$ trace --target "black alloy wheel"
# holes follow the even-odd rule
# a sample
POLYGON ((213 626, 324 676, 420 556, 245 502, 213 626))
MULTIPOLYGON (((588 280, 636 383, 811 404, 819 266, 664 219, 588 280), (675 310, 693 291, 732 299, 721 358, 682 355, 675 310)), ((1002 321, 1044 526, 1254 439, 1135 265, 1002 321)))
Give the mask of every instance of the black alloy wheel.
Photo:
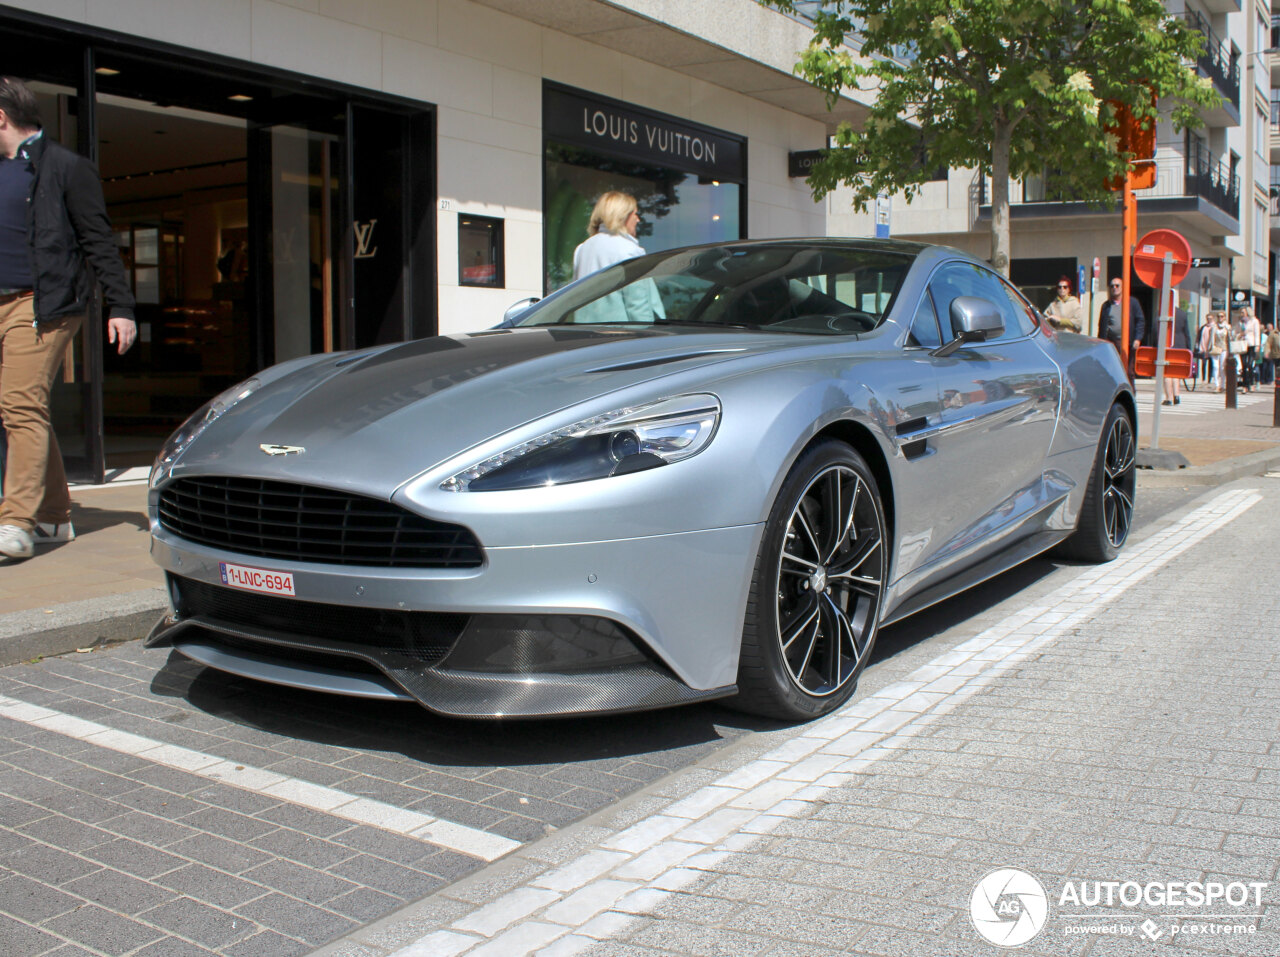
POLYGON ((879 490, 864 460, 845 444, 829 440, 806 452, 789 473, 769 518, 755 572, 747 612, 739 674, 739 696, 729 703, 745 710, 791 720, 815 717, 835 709, 851 696, 874 643, 885 584, 888 547, 879 490))
POLYGON ((1060 547, 1060 552, 1068 557, 1094 562, 1105 562, 1114 559, 1126 542, 1132 525, 1136 486, 1136 440, 1132 421, 1123 406, 1116 402, 1112 407, 1106 419, 1075 531, 1060 547))
POLYGON ((1136 446, 1133 429, 1126 414, 1111 416, 1103 464, 1103 507, 1106 536, 1110 545, 1118 551, 1127 541, 1132 521, 1136 483, 1136 446))

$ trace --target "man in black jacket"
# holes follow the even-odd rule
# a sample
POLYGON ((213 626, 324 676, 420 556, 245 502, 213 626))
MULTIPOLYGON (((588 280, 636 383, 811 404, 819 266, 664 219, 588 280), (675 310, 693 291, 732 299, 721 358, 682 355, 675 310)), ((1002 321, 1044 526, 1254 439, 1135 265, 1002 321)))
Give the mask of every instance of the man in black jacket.
POLYGON ((0 76, 0 411, 9 443, 4 478, 4 499, 0 506, 0 555, 19 560, 32 556, 34 544, 70 541, 75 536, 70 521, 71 503, 57 441, 52 429, 49 408, 50 390, 65 353, 88 311, 96 278, 102 287, 108 315, 108 338, 123 354, 135 339, 134 298, 114 241, 96 168, 85 159, 44 137, 36 98, 22 82, 0 76))
MULTIPOLYGON (((1112 342, 1118 351, 1121 347, 1122 303, 1123 281, 1118 277, 1112 277, 1109 281, 1109 298, 1100 309, 1098 323, 1098 336, 1112 342)), ((1131 342, 1130 361, 1145 335, 1145 316, 1137 298, 1130 296, 1130 337, 1131 342)))

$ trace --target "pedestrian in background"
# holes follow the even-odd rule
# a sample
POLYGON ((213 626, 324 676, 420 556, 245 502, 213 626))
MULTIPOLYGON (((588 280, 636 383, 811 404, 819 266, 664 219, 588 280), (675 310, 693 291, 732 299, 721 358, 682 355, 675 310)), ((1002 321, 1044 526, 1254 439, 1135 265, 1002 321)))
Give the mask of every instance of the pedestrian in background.
POLYGON ((1063 276, 1058 280, 1056 297, 1045 310, 1045 314, 1051 326, 1060 331, 1080 333, 1083 327, 1082 307, 1078 298, 1071 293, 1072 285, 1068 277, 1063 276))
MULTIPOLYGON (((645 251, 636 238, 640 219, 636 198, 624 192, 610 191, 601 195, 594 208, 588 224, 588 238, 574 250, 574 280, 578 279, 612 265, 645 255, 645 251)), ((648 322, 665 317, 664 305, 652 278, 628 283, 619 290, 598 298, 576 310, 574 321, 587 323, 648 322)))
POLYGON ((644 255, 645 250, 635 237, 640 220, 637 202, 633 196, 619 191, 609 191, 600 196, 593 209, 588 226, 588 238, 575 249, 573 260, 573 276, 575 280, 613 264, 644 255))
POLYGON ((1205 350, 1210 358, 1210 373, 1214 393, 1222 392, 1225 374, 1225 362, 1228 357, 1227 352, 1230 333, 1225 312, 1216 312, 1213 317, 1213 321, 1208 330, 1208 337, 1205 350))
MULTIPOLYGON (((1191 341, 1188 316, 1184 309, 1175 306, 1170 335, 1166 342, 1167 347, 1178 349, 1189 349, 1191 341)), ((1175 376, 1170 376, 1166 374, 1163 379, 1163 386, 1164 398, 1162 404, 1166 406, 1180 404, 1181 377, 1175 376)))
POLYGON ((1214 320, 1215 313, 1211 310, 1205 314, 1204 322, 1197 329, 1194 343, 1193 352, 1197 367, 1197 378, 1202 382, 1209 382, 1210 363, 1208 353, 1209 330, 1214 320))
POLYGON ((1241 311, 1240 327, 1245 345, 1245 350, 1241 357, 1241 363, 1243 367, 1243 377, 1246 393, 1256 382, 1258 360, 1261 343, 1261 325, 1252 307, 1246 306, 1241 311))
POLYGON ((1280 329, 1268 323, 1265 327, 1265 335, 1263 349, 1263 366, 1264 384, 1275 384, 1277 366, 1280 362, 1280 329))
POLYGON ((50 391, 55 375, 91 304, 95 276, 103 289, 108 314, 107 335, 123 354, 135 341, 134 298, 112 234, 97 170, 89 161, 44 136, 36 97, 21 81, 0 76, 0 410, 8 442, 3 501, 0 505, 0 555, 19 560, 32 556, 33 545, 72 541, 71 502, 59 449, 50 419, 50 391))
MULTIPOLYGON (((1122 304, 1123 284, 1120 278, 1114 277, 1109 280, 1109 298, 1100 308, 1098 321, 1099 337, 1109 341, 1121 352, 1122 318, 1122 304)), ((1130 337, 1131 342, 1130 361, 1131 361, 1145 333, 1145 315, 1137 299, 1131 296, 1129 301, 1130 305, 1130 337)))

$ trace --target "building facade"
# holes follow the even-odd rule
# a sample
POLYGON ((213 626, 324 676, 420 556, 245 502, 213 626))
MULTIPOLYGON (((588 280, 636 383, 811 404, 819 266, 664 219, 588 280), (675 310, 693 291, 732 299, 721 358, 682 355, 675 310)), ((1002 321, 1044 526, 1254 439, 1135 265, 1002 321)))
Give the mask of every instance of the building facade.
MULTIPOLYGON (((1223 96, 1220 106, 1203 114, 1203 127, 1178 133, 1166 115, 1157 126, 1156 185, 1136 192, 1139 235, 1161 227, 1182 233, 1201 262, 1179 286, 1178 297, 1196 326, 1209 309, 1250 303, 1266 318, 1274 314, 1270 248, 1273 240, 1271 186, 1271 77, 1280 73, 1267 51, 1272 47, 1270 6, 1266 0, 1166 0, 1170 15, 1183 18, 1206 38, 1195 68, 1223 96)), ((1010 182, 1012 244, 1011 279, 1040 306, 1048 305, 1060 276, 1068 276, 1080 291, 1094 329, 1109 277, 1121 273, 1122 227, 1119 208, 1110 211, 1054 195, 1051 169, 1045 175, 1010 182)), ((967 170, 951 170, 945 179, 928 184, 910 204, 894 196, 886 213, 891 236, 951 244, 982 258, 990 258, 990 180, 967 170)), ((829 227, 834 233, 867 234, 875 230, 874 213, 852 213, 846 193, 829 196, 829 227)), ((1153 314, 1156 293, 1135 279, 1132 288, 1148 316, 1153 314)))
POLYGON ((139 345, 124 357, 103 352, 100 323, 87 324, 54 391, 55 425, 72 473, 92 478, 149 462, 164 435, 209 397, 263 367, 295 356, 491 327, 519 299, 543 295, 565 282, 595 196, 615 187, 637 195, 644 219, 639 240, 649 249, 750 236, 823 235, 829 231, 824 204, 815 204, 803 179, 788 176, 788 152, 818 147, 841 118, 858 122, 866 106, 850 98, 828 113, 823 97, 790 73, 810 26, 747 0, 675 5, 661 0, 12 0, 0 6, 8 73, 28 79, 41 101, 47 133, 98 162, 114 227, 138 299, 139 345))

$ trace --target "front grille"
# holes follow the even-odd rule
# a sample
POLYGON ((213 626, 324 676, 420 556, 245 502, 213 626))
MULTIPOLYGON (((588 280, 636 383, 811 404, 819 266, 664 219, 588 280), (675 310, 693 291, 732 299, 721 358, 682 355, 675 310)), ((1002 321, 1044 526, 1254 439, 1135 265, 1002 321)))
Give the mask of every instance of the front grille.
POLYGON ((473 532, 461 526, 430 520, 388 502, 335 490, 292 483, 233 477, 211 476, 179 478, 160 491, 159 518, 161 526, 189 542, 256 557, 336 564, 393 567, 465 568, 481 566, 484 554, 473 532))
MULTIPOLYGON (((183 618, 198 617, 213 626, 220 624, 239 629, 274 632, 317 647, 352 648, 376 655, 395 654, 426 663, 438 661, 449 651, 469 621, 469 614, 390 610, 318 603, 242 592, 174 576, 178 594, 177 609, 183 618)), ((265 654, 280 654, 280 646, 263 641, 261 648, 265 654)))

